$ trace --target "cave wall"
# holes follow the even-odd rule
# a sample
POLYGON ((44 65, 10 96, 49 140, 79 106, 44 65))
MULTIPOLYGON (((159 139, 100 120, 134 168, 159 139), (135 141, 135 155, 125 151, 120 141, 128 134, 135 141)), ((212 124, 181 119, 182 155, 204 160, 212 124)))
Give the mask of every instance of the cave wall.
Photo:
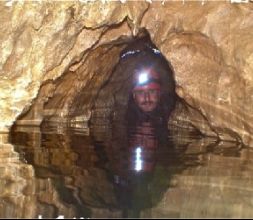
POLYGON ((182 97, 190 104, 201 111, 207 118, 213 128, 222 136, 237 136, 233 131, 236 131, 245 143, 249 143, 251 138, 252 130, 252 114, 250 109, 252 109, 252 55, 253 47, 251 41, 253 35, 252 28, 252 3, 246 4, 230 4, 222 2, 202 5, 195 2, 187 5, 171 4, 169 13, 162 7, 156 8, 152 8, 145 14, 142 25, 145 25, 153 37, 154 41, 159 45, 161 50, 171 62, 176 72, 176 80, 178 84, 178 94, 182 97), (161 20, 164 22, 149 22, 151 16, 157 20, 161 20), (158 9, 161 13, 155 13, 158 9))
MULTIPOLYGON (((85 3, 72 1, 58 2, 30 2, 16 1, 11 4, 6 2, 0 2, 0 8, 1 14, 0 18, 1 22, 1 49, 0 60, 1 78, 0 82, 1 94, 0 105, 2 110, 0 126, 0 131, 7 131, 15 119, 23 110, 29 108, 33 99, 37 96, 39 89, 43 82, 50 80, 54 80, 61 76, 69 67, 81 61, 87 51, 99 43, 111 42, 115 37, 115 34, 113 26, 121 23, 127 17, 133 20, 137 19, 145 9, 144 4, 147 8, 147 3, 140 3, 137 8, 133 3, 123 4, 119 2, 112 2, 105 4, 98 2, 85 3)), ((124 29, 120 34, 124 34, 124 29)))
POLYGON ((137 2, 72 2, 26 2, 18 1, 11 4, 0 2, 1 17, 1 48, 0 61, 1 76, 0 81, 1 95, 0 104, 2 112, 0 125, 1 131, 7 131, 19 115, 30 111, 29 120, 40 119, 44 117, 43 108, 47 111, 49 115, 66 115, 70 112, 78 112, 78 108, 82 108, 82 104, 91 103, 98 91, 110 75, 114 65, 119 59, 118 55, 125 44, 118 45, 119 40, 123 41, 137 35, 141 28, 146 28, 150 34, 153 41, 174 67, 177 86, 177 93, 207 119, 213 129, 221 136, 240 137, 245 144, 251 144, 253 131, 252 118, 253 85, 252 81, 253 59, 252 53, 253 47, 251 40, 253 36, 253 3, 232 4, 228 2, 215 2, 211 1, 199 2, 137 2), (87 94, 91 87, 96 92, 87 100, 85 95, 78 98, 81 93, 87 94), (76 100, 83 100, 75 108, 69 109, 76 100), (37 110, 31 111, 30 106, 36 106, 37 110), (39 107, 33 103, 41 103, 39 107), (60 109, 55 108, 56 102, 60 109))

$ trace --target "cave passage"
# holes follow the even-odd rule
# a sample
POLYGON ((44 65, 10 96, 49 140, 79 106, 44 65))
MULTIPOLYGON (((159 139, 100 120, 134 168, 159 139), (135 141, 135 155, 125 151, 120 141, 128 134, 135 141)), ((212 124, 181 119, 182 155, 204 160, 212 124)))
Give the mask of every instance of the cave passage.
POLYGON ((206 217, 241 217, 251 213, 248 186, 248 177, 252 176, 251 161, 246 155, 251 155, 251 150, 244 148, 236 142, 222 142, 216 137, 205 133, 209 125, 201 113, 193 108, 176 94, 173 68, 149 38, 148 34, 126 41, 118 41, 109 45, 103 45, 93 49, 89 53, 77 67, 71 67, 59 78, 54 81, 47 81, 42 85, 38 95, 29 109, 21 115, 13 127, 10 136, 10 142, 24 164, 18 168, 12 154, 6 154, 12 166, 8 166, 8 176, 3 175, 4 181, 0 182, 1 188, 5 190, 6 184, 11 181, 18 188, 22 179, 24 188, 13 195, 7 187, 0 217, 5 217, 8 210, 8 216, 19 217, 20 203, 18 198, 22 197, 33 203, 33 217, 40 216, 50 218, 55 218, 62 214, 67 218, 79 217, 90 218, 121 218, 206 217), (231 204, 238 205, 241 198, 247 205, 235 213, 230 210, 231 204), (204 125, 202 130, 192 125, 189 115, 204 125), (135 78, 135 73, 140 73, 144 65, 147 76, 135 78), (241 182, 237 186, 238 176, 241 182), (211 191, 213 196, 206 196, 211 191), (142 106, 143 99, 147 103, 142 106))
POLYGON ((253 117, 253 71, 252 40, 253 4, 245 0, 222 1, 108 1, 97 1, 1 1, 1 51, 0 104, 1 108, 0 133, 0 218, 209 218, 253 218, 253 177, 252 173, 253 117))
MULTIPOLYGON (((125 123, 124 120, 131 121, 136 121, 137 115, 144 115, 141 117, 152 117, 158 120, 168 121, 170 128, 180 127, 190 131, 196 135, 202 135, 206 133, 191 124, 190 120, 194 118, 202 124, 209 133, 210 129, 208 124, 198 111, 186 104, 182 99, 178 97, 175 91, 176 87, 173 68, 159 50, 150 39, 149 33, 144 29, 136 38, 128 39, 120 39, 112 43, 100 46, 91 50, 79 63, 72 66, 59 78, 54 81, 50 80, 42 84, 39 92, 29 109, 25 109, 13 126, 12 131, 17 126, 59 127, 59 129, 71 127, 82 128, 90 128, 93 133, 97 130, 106 129, 113 126, 113 122, 118 122, 125 123), (153 81, 157 80, 160 84, 151 83, 151 87, 147 90, 150 92, 155 92, 154 87, 159 86, 159 94, 155 100, 158 103, 153 114, 141 114, 133 94, 134 74, 137 70, 141 72, 143 68, 150 69, 154 72, 158 73, 158 79, 151 77, 153 81), (170 117, 172 112, 174 112, 172 117, 170 117)), ((151 105, 155 101, 151 99, 151 105)))

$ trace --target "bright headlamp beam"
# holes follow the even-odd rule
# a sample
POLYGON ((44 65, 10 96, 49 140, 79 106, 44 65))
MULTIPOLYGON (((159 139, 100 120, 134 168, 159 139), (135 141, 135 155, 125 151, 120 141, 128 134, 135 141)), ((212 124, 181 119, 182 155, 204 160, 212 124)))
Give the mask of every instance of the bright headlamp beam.
POLYGON ((135 155, 136 153, 135 157, 136 161, 135 159, 135 169, 137 172, 142 170, 142 162, 141 151, 142 153, 141 147, 137 147, 136 151, 135 149, 135 155))
POLYGON ((148 80, 148 74, 144 72, 143 72, 139 74, 138 79, 138 84, 145 84, 148 80))

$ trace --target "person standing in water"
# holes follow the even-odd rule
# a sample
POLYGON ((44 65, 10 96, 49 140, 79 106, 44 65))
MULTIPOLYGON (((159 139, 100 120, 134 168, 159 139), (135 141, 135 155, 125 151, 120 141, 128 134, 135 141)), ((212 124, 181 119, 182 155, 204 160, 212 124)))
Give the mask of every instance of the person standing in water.
POLYGON ((170 115, 176 105, 177 97, 175 90, 175 86, 174 73, 171 65, 170 64, 152 42, 148 39, 142 39, 127 47, 122 53, 121 58, 127 60, 126 65, 132 66, 126 71, 130 71, 131 85, 128 102, 128 108, 126 112, 126 118, 127 122, 130 126, 150 120, 157 123, 167 123, 170 115))

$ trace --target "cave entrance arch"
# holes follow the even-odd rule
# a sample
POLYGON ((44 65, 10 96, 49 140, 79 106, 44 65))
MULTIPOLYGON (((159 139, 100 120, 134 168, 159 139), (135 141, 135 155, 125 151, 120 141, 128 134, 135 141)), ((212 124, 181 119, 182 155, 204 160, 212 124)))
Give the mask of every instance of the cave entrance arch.
MULTIPOLYGON (((159 106, 165 117, 165 114, 169 115, 174 108, 177 97, 175 91, 174 72, 171 65, 164 57, 158 49, 152 42, 148 34, 147 34, 142 37, 135 39, 128 44, 126 48, 121 51, 119 61, 114 67, 110 78, 103 85, 98 92, 97 97, 91 110, 91 120, 90 120, 93 131, 99 133, 99 130, 103 130, 103 126, 105 130, 112 125, 112 122, 116 122, 119 124, 124 124, 126 112, 129 108, 128 107, 134 106, 134 104, 132 96, 134 72, 139 71, 144 68, 151 68, 159 73, 160 77, 161 90, 161 94, 159 106)), ((134 110, 130 113, 134 114, 134 110)))
MULTIPOLYGON (((102 132, 107 130, 108 126, 111 126, 112 120, 119 120, 123 116, 126 109, 132 84, 131 78, 133 66, 126 63, 138 63, 139 61, 135 57, 134 51, 138 55, 138 50, 141 50, 138 44, 142 41, 149 41, 148 45, 152 51, 153 56, 162 56, 156 46, 150 40, 149 33, 144 29, 136 38, 118 38, 118 40, 92 48, 83 55, 83 57, 79 63, 74 64, 57 79, 44 82, 41 86, 40 90, 29 109, 25 109, 15 123, 13 129, 17 125, 31 125, 42 126, 50 124, 59 127, 61 131, 62 128, 73 127, 82 128, 91 125, 95 128, 97 126, 102 132), (133 44, 138 48, 131 48, 133 44)), ((171 122, 177 125, 178 119, 174 117, 171 122)), ((165 83, 167 89, 172 87, 165 83)), ((182 107, 178 114, 182 114, 182 107)), ((168 80, 165 73, 165 82, 168 80)))

